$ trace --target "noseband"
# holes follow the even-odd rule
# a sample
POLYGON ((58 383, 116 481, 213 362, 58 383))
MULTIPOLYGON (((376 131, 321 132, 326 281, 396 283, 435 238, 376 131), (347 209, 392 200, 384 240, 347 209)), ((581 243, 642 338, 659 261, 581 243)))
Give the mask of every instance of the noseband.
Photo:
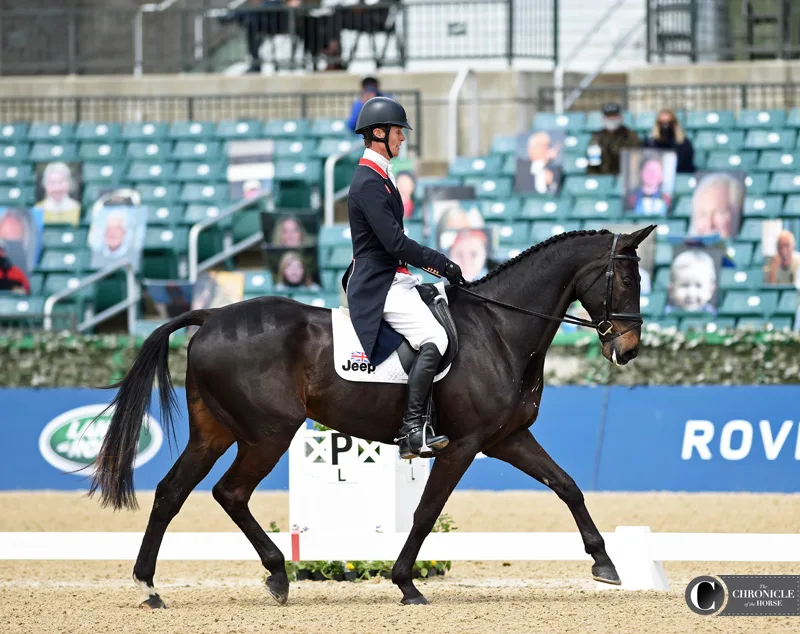
POLYGON ((595 285, 604 272, 606 276, 606 284, 603 302, 603 317, 601 321, 596 323, 566 314, 561 318, 518 307, 493 299, 481 295, 462 286, 454 286, 459 290, 486 302, 494 304, 525 314, 553 321, 572 324, 590 328, 596 330, 602 341, 611 341, 636 328, 643 323, 643 317, 641 313, 615 313, 611 311, 614 265, 615 261, 620 260, 640 262, 640 257, 633 255, 623 255, 616 252, 619 234, 615 234, 609 259, 608 265, 605 270, 601 270, 586 289, 587 291, 595 285), (631 326, 617 333, 613 333, 614 328, 611 320, 626 321, 633 322, 631 326))

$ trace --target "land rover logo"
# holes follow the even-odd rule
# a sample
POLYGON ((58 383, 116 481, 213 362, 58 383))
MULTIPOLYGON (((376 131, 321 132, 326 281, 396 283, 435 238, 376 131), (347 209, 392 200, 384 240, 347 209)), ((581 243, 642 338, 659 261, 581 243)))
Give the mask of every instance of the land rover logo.
MULTIPOLYGON (((60 415, 48 423, 40 434, 39 443, 40 453, 49 464, 63 472, 73 472, 89 465, 96 459, 113 414, 113 408, 101 416, 94 424, 89 424, 108 406, 103 404, 95 404, 72 409, 60 415)), ((139 467, 153 458, 162 446, 163 433, 157 421, 148 415, 141 430, 134 467, 139 467)), ((76 475, 84 477, 91 474, 94 469, 90 468, 79 471, 76 475)))

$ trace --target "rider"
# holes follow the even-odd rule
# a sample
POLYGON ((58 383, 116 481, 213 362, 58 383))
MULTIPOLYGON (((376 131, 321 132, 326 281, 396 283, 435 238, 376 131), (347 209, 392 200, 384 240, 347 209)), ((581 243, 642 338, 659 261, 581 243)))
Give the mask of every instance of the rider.
POLYGON ((416 291, 417 280, 409 273, 408 264, 445 278, 452 284, 463 283, 460 267, 439 252, 419 244, 405 235, 403 225, 403 204, 390 163, 405 139, 402 129, 411 129, 404 108, 391 98, 380 96, 367 100, 359 114, 355 132, 363 135, 366 148, 355 172, 349 192, 348 207, 354 257, 343 279, 353 325, 370 363, 377 366, 386 358, 374 357, 381 317, 419 353, 409 371, 406 409, 398 440, 402 459, 431 455, 428 450, 440 450, 450 442, 445 435, 432 436, 432 429, 428 426, 427 403, 434 377, 448 344, 446 333, 416 291))

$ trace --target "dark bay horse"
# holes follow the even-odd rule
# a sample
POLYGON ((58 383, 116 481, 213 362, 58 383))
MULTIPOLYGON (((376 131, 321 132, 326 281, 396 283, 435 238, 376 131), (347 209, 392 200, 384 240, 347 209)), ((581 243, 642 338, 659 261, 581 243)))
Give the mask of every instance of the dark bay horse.
MULTIPOLYGON (((113 400, 114 413, 96 462, 90 495, 100 489, 103 506, 136 508, 132 468, 141 426, 149 406, 154 378, 158 378, 163 425, 169 435, 176 402, 168 367, 169 333, 191 325, 201 326, 189 344, 186 383, 190 431, 187 446, 156 490, 154 503, 133 574, 143 593, 142 607, 165 607, 153 584, 159 547, 166 529, 191 492, 232 444, 237 443, 237 457, 213 490, 214 497, 250 541, 270 574, 265 586, 279 604, 287 601, 289 588, 284 557, 247 508, 252 492, 285 452, 307 417, 348 435, 392 445, 403 414, 406 388, 401 385, 365 385, 343 380, 334 372, 331 311, 276 297, 262 297, 217 309, 190 311, 159 327, 147 338, 113 400)), ((507 462, 548 486, 567 504, 574 517, 588 554, 594 558, 593 578, 616 585, 621 582, 576 484, 543 450, 529 430, 537 417, 542 392, 545 355, 570 304, 578 298, 590 315, 601 340, 604 357, 623 365, 637 356, 641 329, 640 284, 636 248, 655 227, 651 225, 634 233, 615 235, 605 231, 580 231, 561 234, 535 245, 478 280, 462 287, 447 287, 448 298, 459 335, 459 353, 446 377, 434 386, 439 429, 451 439, 434 461, 408 537, 392 571, 392 581, 401 589, 405 605, 428 603, 412 582, 412 568, 422 545, 456 485, 479 452, 507 462)))

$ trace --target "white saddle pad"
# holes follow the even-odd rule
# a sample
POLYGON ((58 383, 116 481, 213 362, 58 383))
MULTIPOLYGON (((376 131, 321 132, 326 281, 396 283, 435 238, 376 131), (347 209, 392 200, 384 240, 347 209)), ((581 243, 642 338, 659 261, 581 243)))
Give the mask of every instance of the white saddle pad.
MULTIPOLYGON (((332 318, 334 366, 339 377, 352 382, 369 383, 384 383, 407 384, 408 376, 402 366, 398 353, 394 351, 383 363, 376 367, 372 366, 367 362, 365 354, 351 321, 348 309, 343 307, 332 309, 332 318)), ((435 383, 445 377, 450 369, 449 365, 433 379, 435 383)))

